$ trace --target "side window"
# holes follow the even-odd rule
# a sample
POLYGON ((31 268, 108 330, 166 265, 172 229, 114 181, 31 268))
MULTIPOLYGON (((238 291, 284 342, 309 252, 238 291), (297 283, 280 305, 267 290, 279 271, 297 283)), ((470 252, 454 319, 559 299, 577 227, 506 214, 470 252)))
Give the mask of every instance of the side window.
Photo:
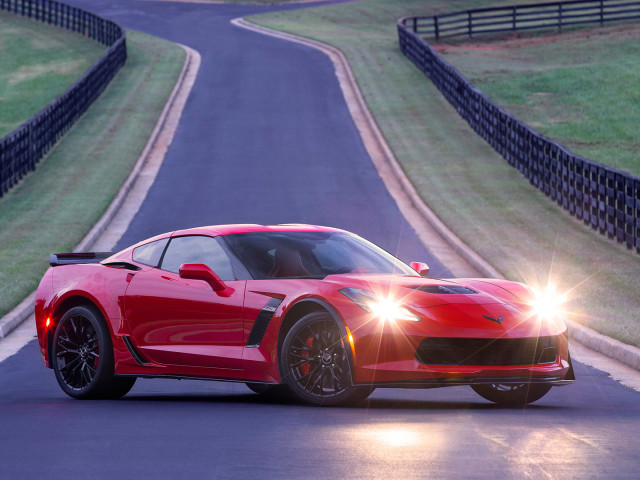
POLYGON ((172 238, 163 258, 161 268, 170 272, 178 273, 180 266, 185 263, 202 263, 208 266, 223 280, 234 280, 235 278, 228 256, 215 238, 204 236, 186 236, 172 238))
POLYGON ((169 239, 165 238, 138 247, 133 250, 132 259, 137 262, 146 265, 154 267, 158 266, 165 247, 169 239))

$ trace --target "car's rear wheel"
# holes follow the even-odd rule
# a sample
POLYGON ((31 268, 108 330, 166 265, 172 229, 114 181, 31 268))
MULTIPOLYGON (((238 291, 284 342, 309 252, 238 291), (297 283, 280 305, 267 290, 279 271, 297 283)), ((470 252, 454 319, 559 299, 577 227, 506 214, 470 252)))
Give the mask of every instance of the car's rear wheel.
POLYGON ((522 384, 484 384, 472 385, 473 390, 485 399, 501 405, 512 406, 522 406, 536 401, 543 397, 551 389, 551 385, 545 384, 531 384, 526 383, 522 384))
POLYGON ((374 388, 353 386, 346 347, 338 326, 333 318, 325 312, 315 312, 307 315, 295 323, 285 337, 280 357, 280 372, 294 394, 305 401, 318 405, 334 405, 356 403, 363 400, 371 394, 374 388))
POLYGON ((72 397, 81 399, 102 398, 119 398, 123 396, 131 389, 135 382, 136 377, 118 377, 114 375, 114 365, 113 348, 109 331, 105 324, 101 314, 94 306, 77 306, 67 311, 59 321, 54 334, 53 343, 53 367, 57 380, 63 391, 72 397))

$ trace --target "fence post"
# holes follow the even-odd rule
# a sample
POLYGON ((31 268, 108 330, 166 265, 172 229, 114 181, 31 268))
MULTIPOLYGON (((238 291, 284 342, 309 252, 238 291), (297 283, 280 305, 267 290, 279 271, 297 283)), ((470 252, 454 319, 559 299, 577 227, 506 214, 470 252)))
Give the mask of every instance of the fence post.
POLYGON ((564 4, 560 3, 558 5, 558 29, 561 30, 562 30, 563 14, 563 5, 564 4))
POLYGON ((600 25, 603 26, 604 20, 604 13, 603 8, 604 10, 603 0, 600 0, 600 25))
POLYGON ((413 17, 413 32, 416 33, 417 33, 417 17, 413 17))
POLYGON ((434 16, 433 18, 434 20, 434 22, 435 36, 437 42, 439 39, 439 29, 438 16, 434 16))
POLYGON ((513 5, 512 10, 512 30, 515 31, 516 31, 516 11, 517 7, 513 5))

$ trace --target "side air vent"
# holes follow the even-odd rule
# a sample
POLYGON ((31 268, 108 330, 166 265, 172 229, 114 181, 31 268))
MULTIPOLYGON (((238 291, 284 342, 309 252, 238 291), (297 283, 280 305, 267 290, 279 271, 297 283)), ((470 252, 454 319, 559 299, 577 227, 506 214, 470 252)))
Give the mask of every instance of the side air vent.
POLYGON ((257 348, 262 340, 273 316, 278 307, 282 302, 282 300, 277 298, 271 298, 259 313, 250 332, 247 342, 246 347, 251 348, 257 348))
POLYGON ((428 285, 426 286, 412 286, 406 287, 416 290, 422 291, 427 293, 436 294, 461 294, 465 295, 474 294, 479 293, 469 288, 463 286, 435 285, 428 285))
POLYGON ((134 346, 128 336, 123 336, 122 338, 127 348, 132 356, 138 364, 143 365, 148 365, 150 362, 147 361, 134 346))

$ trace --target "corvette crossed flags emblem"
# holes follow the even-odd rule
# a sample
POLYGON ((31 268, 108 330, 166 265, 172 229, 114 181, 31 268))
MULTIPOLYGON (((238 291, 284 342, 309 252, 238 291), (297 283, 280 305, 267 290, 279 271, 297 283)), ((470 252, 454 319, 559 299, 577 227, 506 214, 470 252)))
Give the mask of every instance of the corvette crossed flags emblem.
POLYGON ((492 316, 482 315, 483 317, 487 319, 499 323, 497 324, 501 324, 504 318, 503 315, 500 315, 496 318, 490 317, 492 316))

